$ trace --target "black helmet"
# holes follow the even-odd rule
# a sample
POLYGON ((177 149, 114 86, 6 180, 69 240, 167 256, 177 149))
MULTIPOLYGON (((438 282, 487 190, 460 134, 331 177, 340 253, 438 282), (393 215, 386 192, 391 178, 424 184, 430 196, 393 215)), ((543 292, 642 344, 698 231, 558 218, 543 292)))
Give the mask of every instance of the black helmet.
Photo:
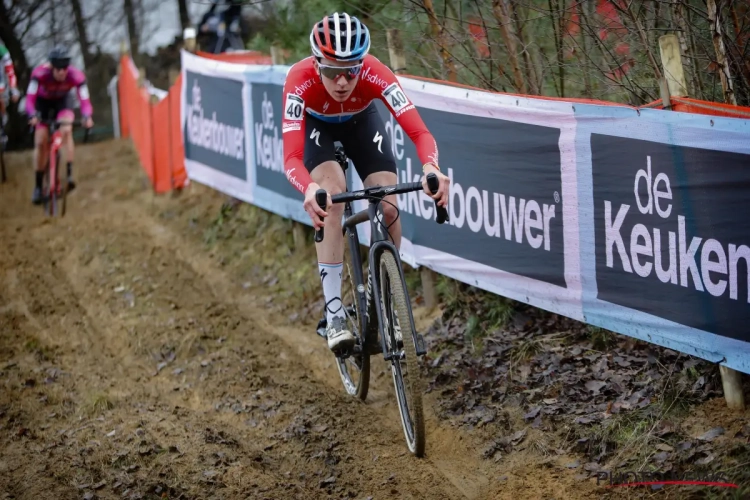
POLYGON ((70 63, 71 58, 66 48, 62 45, 56 45, 50 52, 48 57, 50 62, 54 68, 62 69, 67 68, 70 63))

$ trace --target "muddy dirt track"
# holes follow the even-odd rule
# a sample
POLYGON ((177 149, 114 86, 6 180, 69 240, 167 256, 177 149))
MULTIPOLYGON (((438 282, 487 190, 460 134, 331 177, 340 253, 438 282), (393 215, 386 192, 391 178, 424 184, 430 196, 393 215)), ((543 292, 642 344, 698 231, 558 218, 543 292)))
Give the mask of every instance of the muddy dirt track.
MULTIPOLYGON (((200 239, 182 234, 180 212, 219 205, 223 197, 201 186, 192 186, 178 197, 152 195, 128 141, 111 141, 77 147, 77 190, 71 195, 66 218, 51 220, 29 202, 33 180, 28 153, 9 154, 9 181, 0 190, 0 498, 35 499, 102 498, 412 498, 416 499, 555 498, 598 498, 595 485, 552 461, 542 466, 523 454, 501 462, 481 459, 488 436, 458 430, 435 418, 429 393, 425 397, 428 430, 426 458, 414 459, 405 446, 390 379, 383 375, 384 362, 374 357, 371 395, 364 405, 345 395, 326 345, 308 329, 291 326, 269 314, 262 286, 244 286, 206 250, 200 239)), ((251 247, 244 258, 254 258, 251 247)))

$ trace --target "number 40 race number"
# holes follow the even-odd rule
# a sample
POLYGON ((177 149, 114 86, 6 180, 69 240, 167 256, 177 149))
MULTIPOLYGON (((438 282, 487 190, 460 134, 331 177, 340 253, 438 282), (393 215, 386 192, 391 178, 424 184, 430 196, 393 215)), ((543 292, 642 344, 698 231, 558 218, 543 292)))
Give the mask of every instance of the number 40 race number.
POLYGON ((397 83, 394 83, 389 86, 383 91, 383 95, 393 110, 397 112, 409 105, 409 101, 405 94, 397 83))
POLYGON ((295 121, 300 121, 302 118, 304 107, 304 100, 300 97, 291 93, 287 95, 284 114, 285 119, 295 121))

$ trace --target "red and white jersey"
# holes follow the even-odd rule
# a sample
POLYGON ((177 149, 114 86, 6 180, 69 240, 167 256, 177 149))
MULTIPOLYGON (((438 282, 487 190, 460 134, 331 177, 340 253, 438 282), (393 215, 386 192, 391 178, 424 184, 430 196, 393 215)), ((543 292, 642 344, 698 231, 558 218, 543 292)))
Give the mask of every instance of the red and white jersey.
POLYGON ((354 115, 366 109, 375 98, 382 100, 415 145, 421 162, 438 164, 438 152, 436 142, 424 123, 415 107, 402 90, 394 73, 374 56, 368 54, 364 59, 360 77, 350 97, 343 103, 335 101, 327 92, 314 65, 314 57, 309 57, 292 66, 287 74, 283 91, 284 108, 282 124, 285 172, 288 180, 303 194, 312 180, 303 162, 305 139, 305 119, 308 113, 312 116, 326 122, 341 123, 350 119, 354 115))

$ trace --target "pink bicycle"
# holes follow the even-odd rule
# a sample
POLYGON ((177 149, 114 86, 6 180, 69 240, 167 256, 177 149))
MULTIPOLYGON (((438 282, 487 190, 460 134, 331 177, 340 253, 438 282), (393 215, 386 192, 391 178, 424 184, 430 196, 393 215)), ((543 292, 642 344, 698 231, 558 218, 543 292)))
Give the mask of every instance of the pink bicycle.
MULTIPOLYGON (((45 176, 42 191, 44 202, 44 209, 46 214, 50 216, 60 215, 64 216, 66 212, 66 204, 68 188, 67 181, 67 177, 62 184, 59 179, 58 168, 60 164, 60 150, 63 138, 62 133, 59 128, 63 123, 55 119, 45 119, 39 121, 39 124, 44 124, 48 126, 51 134, 49 138, 50 149, 46 167, 45 168, 45 176)), ((83 142, 87 143, 90 129, 86 128, 83 142)), ((77 121, 72 123, 74 128, 82 125, 82 121, 77 121)))

